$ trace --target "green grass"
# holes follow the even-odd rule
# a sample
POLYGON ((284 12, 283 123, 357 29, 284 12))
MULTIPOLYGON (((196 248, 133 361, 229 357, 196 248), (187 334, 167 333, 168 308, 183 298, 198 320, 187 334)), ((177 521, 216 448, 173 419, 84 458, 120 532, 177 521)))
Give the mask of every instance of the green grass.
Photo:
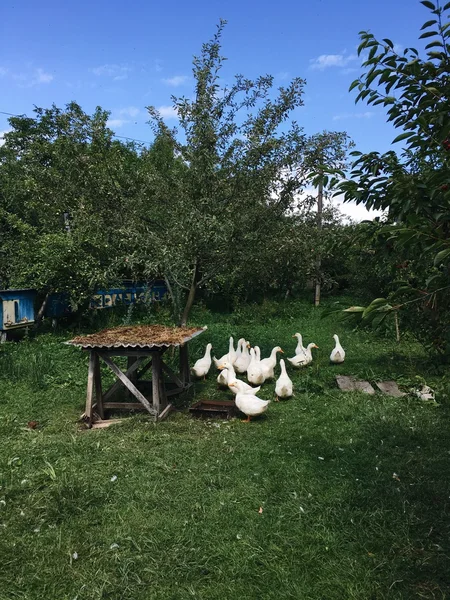
MULTIPOLYGON (((291 372, 296 391, 294 400, 271 404, 266 414, 248 425, 236 420, 226 422, 196 421, 180 411, 156 426, 144 415, 131 417, 107 430, 80 431, 76 422, 83 409, 87 371, 86 355, 60 343, 72 334, 45 335, 17 344, 7 344, 0 348, 0 414, 0 599, 90 600, 206 599, 247 599, 357 600, 413 598, 450 599, 449 520, 450 485, 449 402, 442 393, 436 407, 410 396, 399 399, 338 391, 333 378, 338 373, 370 378, 398 378, 410 385, 419 377, 436 386, 441 377, 420 347, 411 342, 396 343, 366 332, 354 332, 330 319, 320 320, 319 313, 305 303, 267 304, 224 317, 197 309, 193 318, 198 325, 208 324, 208 331, 192 342, 192 361, 202 354, 205 343, 212 341, 217 357, 227 351, 228 336, 245 337, 261 346, 264 356, 278 343, 292 356, 296 341, 290 337, 297 331, 321 347, 311 368, 291 372), (328 364, 333 332, 339 334, 348 356, 344 364, 334 368, 328 364), (40 422, 36 431, 25 427, 31 419, 40 422)), ((197 383, 189 402, 203 398, 232 398, 215 387, 216 372, 211 371, 207 381, 197 383)), ((273 399, 274 384, 265 385, 259 396, 273 399)))

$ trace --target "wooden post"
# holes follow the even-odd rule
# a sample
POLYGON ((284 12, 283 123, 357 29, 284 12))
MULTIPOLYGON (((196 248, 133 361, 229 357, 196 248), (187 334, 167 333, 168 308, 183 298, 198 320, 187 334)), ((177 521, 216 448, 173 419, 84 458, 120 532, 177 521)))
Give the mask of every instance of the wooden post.
POLYGON ((180 346, 179 349, 180 373, 180 376, 184 386, 187 386, 190 382, 189 354, 188 351, 188 343, 180 346))
POLYGON ((88 378, 86 399, 85 416, 89 428, 93 427, 92 426, 93 416, 93 403, 94 391, 95 369, 96 352, 93 350, 91 350, 89 356, 88 378))
POLYGON ((160 380, 162 376, 161 359, 160 355, 158 351, 152 353, 152 400, 153 406, 156 410, 158 416, 161 411, 161 382, 160 380))
MULTIPOLYGON (((317 209, 317 218, 318 240, 319 246, 321 243, 322 218, 323 210, 323 182, 321 178, 318 186, 317 209)), ((321 255, 319 250, 315 265, 316 269, 315 296, 314 302, 315 306, 319 306, 320 302, 321 290, 321 277, 320 273, 321 267, 321 255)))
POLYGON ((94 352, 94 371, 95 391, 97 407, 98 414, 103 421, 104 418, 104 413, 103 398, 101 376, 100 363, 98 354, 94 352))

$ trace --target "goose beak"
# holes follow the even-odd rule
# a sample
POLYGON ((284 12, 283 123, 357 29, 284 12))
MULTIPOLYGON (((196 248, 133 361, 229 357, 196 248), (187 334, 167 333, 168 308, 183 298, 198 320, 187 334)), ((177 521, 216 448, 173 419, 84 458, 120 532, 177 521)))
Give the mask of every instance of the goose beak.
POLYGON ((293 335, 292 334, 292 338, 295 338, 297 336, 293 335))
POLYGON ((280 347, 280 352, 284 354, 284 352, 280 347))
POLYGON ((319 349, 319 345, 318 347, 315 343, 313 347, 317 349, 319 349))

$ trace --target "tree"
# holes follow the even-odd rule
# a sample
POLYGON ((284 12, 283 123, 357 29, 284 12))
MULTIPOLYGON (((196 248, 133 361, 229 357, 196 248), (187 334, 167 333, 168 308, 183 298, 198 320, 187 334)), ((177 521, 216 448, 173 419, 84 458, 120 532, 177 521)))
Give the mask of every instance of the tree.
POLYGON ((221 87, 219 77, 225 60, 221 55, 221 38, 225 22, 221 22, 213 39, 203 45, 200 56, 194 58, 195 98, 172 98, 183 134, 179 140, 177 131, 168 129, 154 107, 149 107, 151 122, 157 135, 159 151, 146 159, 145 189, 133 229, 139 236, 139 247, 150 271, 159 265, 163 272, 175 303, 175 311, 178 322, 185 325, 198 290, 233 271, 235 265, 252 260, 257 254, 260 243, 269 243, 281 218, 306 179, 294 167, 301 163, 307 137, 299 126, 288 119, 295 108, 302 105, 303 80, 297 77, 286 87, 281 87, 275 96, 273 92, 274 77, 263 76, 251 81, 239 74, 231 85, 221 87), (170 150, 161 162, 163 147, 170 150), (161 166, 155 164, 156 153, 161 166))
POLYGON ((338 172, 346 168, 348 152, 354 145, 346 132, 331 132, 325 131, 310 137, 308 144, 303 167, 310 171, 312 176, 314 185, 318 187, 317 204, 317 223, 318 237, 316 247, 316 255, 314 279, 315 283, 315 307, 320 304, 321 287, 323 275, 321 271, 322 261, 322 249, 323 241, 322 236, 324 189, 327 195, 331 193, 336 181, 335 176, 338 172))
POLYGON ((54 106, 50 109, 35 108, 35 118, 15 117, 10 118, 11 131, 5 135, 5 143, 0 149, 0 228, 2 239, 2 285, 35 287, 46 294, 56 291, 67 291, 75 302, 82 300, 98 285, 110 283, 118 277, 124 266, 123 258, 119 254, 118 232, 128 200, 134 194, 138 155, 132 146, 113 141, 111 132, 107 127, 108 113, 98 108, 92 116, 86 115, 76 103, 70 103, 63 110, 54 106))
POLYGON ((393 142, 403 142, 405 147, 400 156, 391 151, 381 155, 377 152, 356 153, 350 180, 341 184, 340 191, 344 193, 345 199, 363 203, 369 208, 388 210, 388 217, 380 226, 384 239, 408 250, 410 260, 427 259, 427 268, 415 277, 415 281, 408 281, 397 290, 397 300, 390 308, 395 312, 401 307, 408 307, 408 313, 428 324, 424 329, 438 349, 450 351, 450 328, 447 323, 450 310, 448 289, 450 285, 450 115, 448 108, 450 100, 450 23, 444 23, 444 14, 450 10, 450 3, 443 5, 424 0, 422 4, 429 9, 432 18, 423 25, 420 38, 426 40, 426 58, 421 58, 417 49, 410 47, 399 53, 390 39, 377 40, 372 33, 362 32, 358 53, 369 52, 363 65, 367 71, 349 87, 359 91, 356 101, 365 100, 368 104, 386 106, 388 118, 400 132, 393 142))

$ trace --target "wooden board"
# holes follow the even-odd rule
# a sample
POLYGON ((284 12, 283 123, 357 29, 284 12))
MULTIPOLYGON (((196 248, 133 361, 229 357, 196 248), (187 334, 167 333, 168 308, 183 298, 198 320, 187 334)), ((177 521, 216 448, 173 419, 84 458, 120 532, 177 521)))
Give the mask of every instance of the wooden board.
POLYGON ((338 387, 343 391, 361 391, 367 393, 371 395, 375 394, 375 390, 369 382, 362 380, 356 380, 355 377, 338 375, 336 379, 338 387))
POLYGON ((126 376, 117 366, 117 365, 110 360, 106 354, 99 353, 102 359, 115 374, 120 380, 123 384, 132 394, 136 398, 144 405, 148 412, 156 416, 158 411, 157 412, 156 408, 152 407, 148 401, 126 376))
POLYGON ((115 424, 121 423, 124 419, 110 419, 106 420, 98 420, 92 424, 92 429, 103 429, 115 424))
POLYGON ((380 391, 388 395, 395 397, 402 397, 408 394, 401 391, 398 387, 397 383, 394 381, 383 381, 381 382, 376 382, 376 386, 380 389, 380 391))

